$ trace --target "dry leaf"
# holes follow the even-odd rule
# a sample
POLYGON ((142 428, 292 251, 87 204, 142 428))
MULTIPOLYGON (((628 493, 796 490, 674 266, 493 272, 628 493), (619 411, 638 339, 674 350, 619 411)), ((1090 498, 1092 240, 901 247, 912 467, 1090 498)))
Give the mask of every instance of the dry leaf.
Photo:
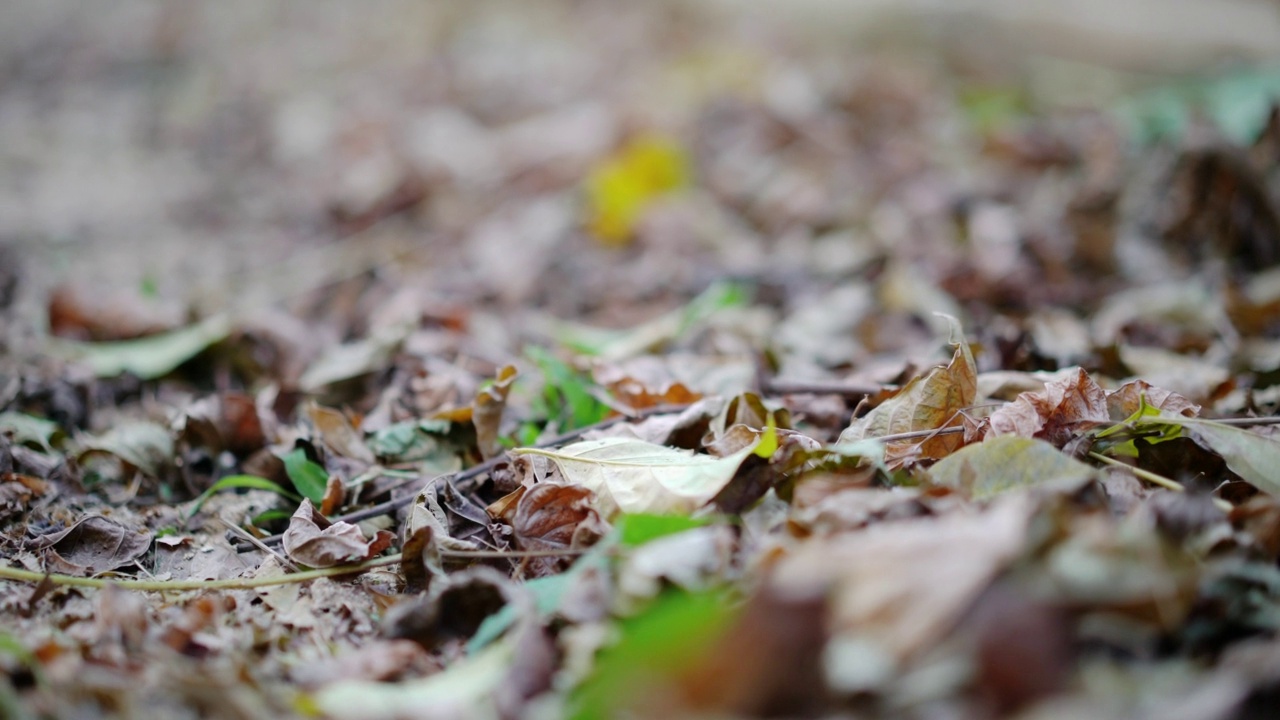
POLYGON ((937 485, 963 490, 973 499, 984 499, 1012 489, 1046 486, 1074 491, 1095 477, 1094 469, 1072 458, 1045 442, 1017 436, 1000 436, 964 448, 938 462, 927 471, 937 485))
POLYGON ((471 420, 475 428, 478 448, 485 459, 491 458, 500 451, 498 440, 499 429, 510 388, 517 375, 516 367, 507 364, 499 371, 495 380, 477 392, 472 404, 471 420))
MULTIPOLYGON (((924 375, 913 379, 895 395, 852 424, 840 436, 839 443, 850 443, 867 438, 957 426, 962 423, 961 411, 973 405, 976 399, 976 368, 972 354, 967 344, 961 342, 957 346, 952 359, 947 366, 934 368, 924 375)), ((963 445, 963 437, 956 435, 941 435, 921 440, 907 440, 888 443, 887 452, 891 465, 899 466, 909 458, 934 459, 944 457, 963 445)))
POLYGON ((71 526, 58 532, 38 538, 31 544, 36 548, 48 548, 56 565, 61 566, 58 571, 79 575, 90 575, 118 568, 130 564, 149 549, 153 534, 144 530, 130 528, 105 517, 95 515, 82 518, 71 526))
POLYGON ((590 545, 607 531, 608 527, 593 508, 595 497, 591 491, 581 486, 539 483, 526 490, 518 501, 512 523, 515 536, 521 547, 531 549, 557 549, 590 545))
POLYGON ((330 567, 369 559, 379 554, 392 544, 395 535, 386 531, 379 531, 372 540, 367 540, 357 526, 344 522, 332 523, 317 511, 309 500, 304 500, 290 520, 290 524, 283 537, 283 546, 287 555, 296 562, 315 568, 330 567))
POLYGON ((1075 374, 1057 378, 1047 383, 1042 391, 1022 392, 1016 400, 996 410, 989 418, 988 437, 999 435, 1013 435, 1043 439, 1058 447, 1062 447, 1079 431, 1110 420, 1105 392, 1081 367, 1075 374))
POLYGON ((565 478, 592 491, 597 499, 597 509, 603 517, 611 518, 618 513, 689 513, 707 503, 730 482, 753 448, 747 447, 732 455, 719 458, 628 439, 606 438, 599 440, 579 442, 557 450, 526 448, 511 451, 517 454, 541 455, 554 462, 565 478))
POLYGON ((1116 421, 1123 421, 1140 410, 1144 396, 1147 405, 1154 407, 1163 413, 1191 417, 1198 417, 1201 407, 1179 394, 1151 385, 1143 380, 1135 380, 1126 383, 1116 390, 1107 393, 1106 400, 1110 418, 1116 421))

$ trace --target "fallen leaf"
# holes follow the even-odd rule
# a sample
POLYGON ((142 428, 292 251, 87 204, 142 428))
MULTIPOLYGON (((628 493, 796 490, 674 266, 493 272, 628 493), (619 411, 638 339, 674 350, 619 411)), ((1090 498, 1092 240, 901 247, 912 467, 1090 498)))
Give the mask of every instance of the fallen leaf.
POLYGON ((48 453, 53 453, 52 442, 62 433, 58 424, 52 421, 16 412, 7 411, 0 414, 0 433, 10 436, 13 442, 24 445, 33 445, 48 453))
POLYGON ((149 549, 152 541, 152 533, 128 527, 102 516, 92 515, 81 519, 71 526, 53 534, 40 537, 32 542, 34 548, 48 548, 53 552, 60 571, 80 575, 91 575, 129 565, 149 549))
POLYGON ((1107 392, 1107 405, 1110 417, 1113 421, 1123 421, 1142 409, 1144 400, 1148 407, 1152 407, 1166 414, 1197 417, 1201 407, 1178 393, 1153 386, 1143 380, 1132 380, 1113 391, 1107 392))
MULTIPOLYGON (((962 424, 961 411, 973 405, 976 399, 976 366, 968 344, 959 342, 948 366, 934 368, 924 375, 914 378, 896 394, 853 423, 840 435, 839 443, 853 443, 860 440, 901 433, 931 430, 962 424)), ((887 449, 891 456, 905 457, 909 451, 910 456, 925 459, 940 459, 963 445, 963 438, 955 435, 941 435, 923 440, 902 440, 888 443, 887 449)))
POLYGON ((1070 457, 1046 442, 1029 438, 1007 435, 992 438, 980 443, 965 447, 940 461, 928 469, 929 476, 938 485, 963 491, 974 499, 982 500, 1013 489, 1047 487, 1074 490, 1095 477, 1093 468, 1070 457))
POLYGON ((313 402, 308 404, 306 410, 308 416, 324 444, 339 455, 370 464, 375 461, 375 457, 345 414, 337 410, 325 407, 313 402))
POLYGON ((386 531, 379 531, 371 541, 365 538, 359 527, 343 521, 331 523, 316 510, 309 499, 304 499, 290 520, 290 524, 283 537, 283 547, 290 559, 307 566, 317 568, 330 567, 369 559, 379 554, 391 545, 395 535, 386 531))
POLYGON ((359 340, 329 348, 306 369, 298 381, 300 388, 307 392, 316 392, 331 384, 365 375, 385 366, 392 353, 400 345, 408 331, 408 327, 391 327, 378 334, 359 340))
POLYGON ((864 649, 867 661, 879 652, 885 664, 833 667, 842 653, 830 650, 828 677, 837 690, 849 692, 874 688, 888 679, 900 663, 944 637, 995 576, 1021 553, 1034 505, 1026 495, 1013 495, 999 499, 986 511, 874 524, 858 532, 805 543, 780 562, 769 582, 781 592, 792 594, 831 590, 830 625, 838 643, 864 649))
POLYGON ((1075 373, 1056 378, 1046 383, 1043 390, 1022 393, 1012 402, 999 408, 989 416, 988 436, 1011 435, 1040 438, 1060 448, 1078 432, 1110 419, 1105 391, 1080 367, 1075 373))
POLYGON ((100 452, 112 455, 137 468, 149 476, 159 477, 163 469, 172 464, 174 456, 173 440, 168 429, 155 423, 140 421, 120 423, 104 434, 82 440, 80 457, 93 452, 100 452))
POLYGON ((619 513, 688 513, 707 503, 732 480, 742 463, 753 451, 750 446, 726 457, 717 458, 635 440, 606 438, 572 444, 559 450, 524 448, 513 450, 514 454, 543 456, 554 462, 566 479, 595 493, 600 514, 607 519, 619 513))
POLYGON ((488 459, 499 453, 498 437, 499 429, 509 392, 517 374, 516 367, 507 364, 498 373, 496 378, 477 392, 472 404, 472 415, 471 419, 476 431, 477 445, 483 458, 488 459))
POLYGON ((519 498, 512 521, 513 530, 520 547, 532 549, 553 549, 586 547, 592 544, 608 531, 608 527, 593 508, 595 495, 584 487, 543 482, 535 484, 519 498))
POLYGON ((1244 429, 1210 421, 1193 418, 1160 416, 1140 419, 1138 424, 1172 424, 1181 426, 1188 436, 1207 449, 1221 456, 1231 470, 1258 489, 1273 496, 1280 496, 1280 476, 1276 473, 1280 465, 1280 441, 1244 429))
POLYGON ((608 245, 622 245, 630 239, 641 216, 654 199, 687 183, 688 161, 682 149, 672 140, 656 135, 649 135, 634 139, 611 157, 593 170, 585 185, 589 210, 588 227, 597 238, 608 245))
POLYGON ((166 375, 212 345, 226 339, 233 325, 226 315, 215 315, 195 324, 175 330, 132 340, 95 343, 82 343, 65 341, 51 344, 51 348, 66 358, 83 362, 99 377, 112 377, 128 372, 144 380, 155 379, 166 375))

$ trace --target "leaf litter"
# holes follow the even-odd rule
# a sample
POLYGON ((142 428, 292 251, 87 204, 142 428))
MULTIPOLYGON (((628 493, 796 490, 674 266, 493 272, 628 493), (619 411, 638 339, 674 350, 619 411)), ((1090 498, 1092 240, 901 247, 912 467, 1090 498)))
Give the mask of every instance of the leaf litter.
MULTIPOLYGON (((12 161, 0 165, 22 211, 0 215, 0 717, 604 718, 609 717, 1269 717, 1277 695, 1280 618, 1280 304, 1277 299, 1280 134, 1275 75, 1265 64, 1187 80, 1154 55, 1141 78, 1098 16, 1088 58, 998 46, 993 16, 930 30, 930 49, 849 9, 826 8, 815 24, 713 3, 634 4, 550 2, 523 5, 397 2, 357 17, 328 8, 251 19, 232 7, 125 7, 114 24, 76 12, 18 11, 11 26, 28 41, 0 44, 12 161)), ((1212 55, 1184 37, 1180 58, 1212 55)))

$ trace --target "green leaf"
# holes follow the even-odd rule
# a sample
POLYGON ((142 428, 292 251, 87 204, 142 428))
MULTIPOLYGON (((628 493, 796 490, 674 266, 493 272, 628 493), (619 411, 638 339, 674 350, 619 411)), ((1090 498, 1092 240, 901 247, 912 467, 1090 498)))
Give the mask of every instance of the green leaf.
POLYGON ((303 448, 298 448, 279 457, 285 465, 286 472, 298 492, 304 497, 311 500, 313 504, 319 506, 323 499, 329 478, 328 472, 320 465, 309 460, 303 448))
POLYGON ((1150 422, 1178 425, 1198 444, 1221 456, 1231 470, 1258 489, 1273 496, 1280 496, 1280 441, 1236 427, 1203 419, 1179 417, 1160 417, 1150 422))
POLYGON ((144 380, 155 379, 166 375, 212 345, 225 339, 233 326, 227 315, 215 315, 200 322, 175 330, 133 340, 109 342, 89 343, 65 341, 51 342, 50 346, 57 353, 66 358, 83 362, 99 377, 112 377, 128 372, 144 380))
POLYGON ((270 523, 282 520, 286 520, 290 518, 292 513, 284 510, 276 509, 270 509, 254 516, 250 521, 253 526, 258 527, 262 527, 270 523))
POLYGON ((238 488, 258 489, 274 492, 296 502, 301 502, 302 498, 296 494, 287 490, 271 480, 253 475, 231 475, 219 480, 198 496, 184 515, 188 519, 194 516, 211 496, 223 490, 238 488))
POLYGON ((641 514, 624 515, 616 522, 621 544, 626 547, 637 547, 656 539, 704 526, 710 524, 710 520, 705 518, 692 518, 675 515, 641 514))
POLYGON ((61 435, 61 428, 55 422, 25 414, 11 411, 0 413, 0 433, 9 433, 15 442, 24 445, 36 445, 48 453, 53 452, 52 442, 56 436, 61 435))
POLYGON ((687 514, 708 502, 732 480, 742 462, 754 451, 754 444, 733 454, 719 458, 627 438, 605 438, 571 444, 559 450, 524 448, 513 450, 513 454, 541 455, 555 463, 568 481, 587 487, 595 493, 603 515, 610 518, 618 512, 630 513, 687 514))
POLYGON ((526 351, 527 356, 536 364, 544 379, 543 395, 539 406, 534 409, 557 421, 563 429, 573 429, 593 424, 605 418, 611 409, 598 399, 591 389, 596 384, 584 373, 580 372, 542 348, 531 345, 526 351))
POLYGON ((724 591, 693 594, 670 592, 660 597, 642 613, 619 624, 619 642, 601 653, 593 673, 572 697, 570 717, 576 720, 601 720, 626 716, 626 710, 647 694, 665 690, 663 683, 696 666, 714 646, 737 614, 731 599, 724 591))
POLYGON ((432 457, 446 450, 446 440, 453 427, 451 421, 440 419, 425 419, 400 422, 372 433, 366 440, 366 444, 376 456, 398 462, 412 462, 432 457))
POLYGON ((1094 477, 1095 471, 1089 466, 1071 458, 1050 444, 1036 439, 1007 435, 992 438, 984 442, 967 446, 946 457, 930 468, 929 473, 934 482, 939 485, 963 490, 976 499, 984 499, 1014 489, 1049 485, 1074 488, 1094 477))

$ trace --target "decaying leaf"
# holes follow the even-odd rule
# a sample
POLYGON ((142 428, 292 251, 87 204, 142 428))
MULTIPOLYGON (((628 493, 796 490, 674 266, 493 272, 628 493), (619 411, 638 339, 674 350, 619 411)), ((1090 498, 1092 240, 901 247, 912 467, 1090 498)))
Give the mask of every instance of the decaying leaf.
POLYGON ((115 456, 153 477, 159 476, 163 469, 172 464, 174 454, 173 441, 169 431, 161 425, 142 421, 121 423, 102 435, 85 439, 81 442, 82 456, 92 452, 101 452, 115 456))
POLYGON ((472 414, 471 418, 476 430, 477 445, 483 457, 487 460, 499 451, 498 440, 499 429, 509 392, 518 372, 513 365, 506 365, 498 373, 496 378, 477 392, 472 404, 472 414))
MULTIPOLYGON (((947 366, 935 368, 913 379, 895 395, 852 424, 840 436, 839 443, 852 443, 859 440, 901 433, 922 431, 962 425, 961 412, 974 404, 976 397, 976 366, 969 346, 962 341, 957 346, 952 359, 947 366)), ((890 456, 930 459, 945 457, 963 444, 963 438, 955 435, 941 435, 921 440, 906 440, 889 443, 890 456)))
POLYGON ((314 402, 307 405, 307 415, 326 446, 340 455, 366 463, 373 463, 375 459, 373 453, 364 442, 359 433, 352 425, 350 420, 341 411, 321 406, 314 402))
POLYGON ((515 536, 521 547, 533 549, 550 549, 588 546, 604 535, 608 528, 594 509, 594 494, 584 487, 543 482, 535 484, 520 496, 511 523, 515 536))
POLYGON ((753 448, 747 447, 729 456, 717 458, 635 440, 608 438, 576 443, 557 450, 526 448, 516 449, 513 453, 543 456, 554 462, 566 479, 593 492, 597 498, 598 510, 603 517, 611 518, 617 513, 689 513, 708 502, 733 479, 743 461, 751 454, 753 448))
POLYGON ((1042 391, 1024 392, 1016 400, 996 410, 989 418, 988 436, 1011 435, 1043 439, 1058 447, 1065 445, 1075 433, 1109 420, 1106 392, 1081 367, 1075 374, 1054 379, 1047 383, 1042 391))
POLYGON ((1198 417, 1201 407, 1183 396, 1167 390, 1153 386, 1143 380, 1135 380, 1126 383, 1115 390, 1107 393, 1107 407, 1112 420, 1123 421, 1142 409, 1144 398, 1146 406, 1154 408, 1165 414, 1198 417))
POLYGON ((90 575, 122 567, 132 563, 150 548, 153 534, 144 530, 131 528, 99 515, 92 515, 81 519, 66 529, 36 539, 31 546, 40 549, 47 549, 52 555, 54 570, 79 575, 90 575))
POLYGON ((1029 438, 1006 435, 996 437, 961 449, 929 468, 929 475, 936 484, 962 490, 975 499, 984 499, 1013 489, 1047 487, 1065 490, 1074 490, 1095 477, 1095 471, 1090 467, 1068 456, 1046 442, 1029 438))
POLYGON ((361 561, 378 555, 390 546, 394 540, 394 534, 381 530, 371 539, 366 539, 358 527, 343 521, 332 523, 317 511, 309 499, 304 499, 290 520, 290 524, 283 537, 283 546, 290 559, 307 566, 321 568, 361 561))

